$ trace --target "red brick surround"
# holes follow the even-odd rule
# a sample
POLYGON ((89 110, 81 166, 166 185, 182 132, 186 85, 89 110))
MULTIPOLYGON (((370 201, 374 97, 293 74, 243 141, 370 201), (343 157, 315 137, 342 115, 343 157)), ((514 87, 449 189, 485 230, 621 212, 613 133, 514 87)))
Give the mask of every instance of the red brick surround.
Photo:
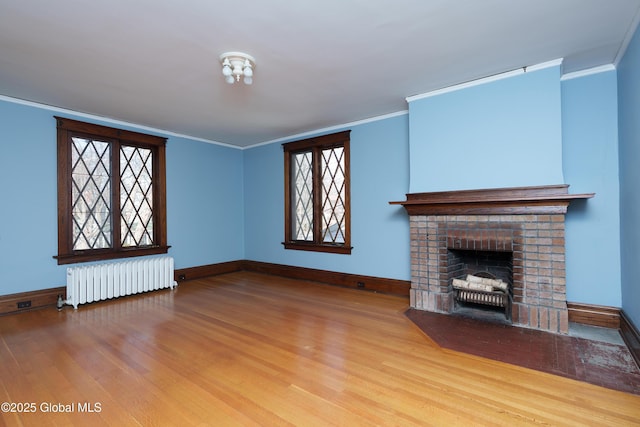
POLYGON ((565 254, 565 216, 567 207, 572 200, 592 198, 594 193, 568 194, 568 185, 560 185, 408 194, 406 201, 389 203, 402 205, 410 215, 411 251, 411 268, 412 274, 410 298, 412 308, 449 314, 454 308, 454 294, 451 284, 450 250, 486 251, 511 254, 511 320, 516 325, 563 334, 568 333, 568 315, 566 299, 565 254))
POLYGON ((513 252, 513 291, 512 322, 517 325, 559 333, 568 333, 568 316, 566 300, 564 233, 564 214, 543 215, 415 215, 410 218, 412 286, 410 293, 411 307, 422 310, 449 313, 453 310, 453 295, 447 272, 448 249, 462 249, 482 251, 513 252))

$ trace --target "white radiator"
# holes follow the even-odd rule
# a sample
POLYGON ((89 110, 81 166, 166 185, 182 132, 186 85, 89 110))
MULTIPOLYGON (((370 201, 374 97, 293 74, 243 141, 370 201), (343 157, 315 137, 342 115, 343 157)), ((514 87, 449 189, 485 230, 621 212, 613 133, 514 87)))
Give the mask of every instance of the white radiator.
POLYGON ((178 284, 174 281, 174 262, 172 257, 158 257, 145 259, 67 268, 67 299, 64 303, 72 305, 76 309, 81 304, 166 288, 172 288, 178 284))

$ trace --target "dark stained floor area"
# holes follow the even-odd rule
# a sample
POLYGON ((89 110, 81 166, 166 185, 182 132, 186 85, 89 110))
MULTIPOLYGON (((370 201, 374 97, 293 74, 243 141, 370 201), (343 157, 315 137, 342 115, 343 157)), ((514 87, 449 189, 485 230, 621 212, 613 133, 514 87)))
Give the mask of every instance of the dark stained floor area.
POLYGON ((578 380, 612 389, 640 395, 640 371, 626 346, 602 340, 560 335, 513 326, 503 321, 486 318, 480 320, 464 314, 448 315, 409 309, 405 315, 427 335, 442 347, 578 380))

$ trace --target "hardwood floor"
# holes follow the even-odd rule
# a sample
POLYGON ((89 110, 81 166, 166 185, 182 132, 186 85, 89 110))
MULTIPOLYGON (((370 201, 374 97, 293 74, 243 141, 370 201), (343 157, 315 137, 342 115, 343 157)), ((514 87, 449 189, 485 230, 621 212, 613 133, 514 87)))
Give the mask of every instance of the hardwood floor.
POLYGON ((640 423, 640 397, 500 362, 440 348, 403 315, 409 302, 404 298, 316 284, 255 273, 239 272, 184 283, 175 291, 167 290, 72 308, 42 310, 0 317, 0 401, 14 403, 8 409, 35 409, 32 413, 2 412, 2 421, 8 426, 85 425, 169 425, 294 425, 298 426, 423 425, 636 425, 640 423), (68 412, 45 412, 61 408, 68 412))

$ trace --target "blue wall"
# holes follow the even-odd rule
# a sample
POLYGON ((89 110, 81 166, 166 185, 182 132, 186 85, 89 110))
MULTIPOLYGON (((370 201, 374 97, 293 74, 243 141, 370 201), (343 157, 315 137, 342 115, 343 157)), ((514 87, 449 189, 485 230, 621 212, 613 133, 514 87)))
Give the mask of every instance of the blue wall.
POLYGON ((560 66, 552 66, 547 68, 436 95, 413 100, 409 102, 411 169, 410 193, 420 192, 558 184, 564 183, 562 168, 561 102, 560 66))
MULTIPOLYGON (((611 71, 561 82, 557 66, 410 102, 408 113, 338 128, 351 130, 352 256, 283 249, 283 154, 281 144, 275 143, 240 150, 167 134, 167 203, 169 243, 178 268, 244 259, 404 280, 410 280, 409 227, 405 210, 387 202, 404 199, 404 193, 455 189, 554 184, 569 182, 572 192, 597 192, 595 199, 571 205, 567 217, 567 289, 569 301, 622 307, 640 325, 640 291, 632 278, 640 276, 639 249, 640 227, 635 224, 640 210, 640 197, 633 186, 640 178, 635 162, 640 156, 640 126, 636 120, 640 107, 640 86, 634 77, 640 70, 640 44, 635 38, 617 74, 611 71), (480 164, 483 173, 466 170, 451 174, 451 165, 480 164), (620 111, 620 184, 618 178, 616 105, 620 111), (620 198, 620 221, 616 209, 620 198)), ((0 295, 64 285, 66 266, 58 266, 52 257, 57 251, 55 114, 87 121, 91 120, 38 107, 0 100, 0 120, 4 139, 0 144, 0 195, 4 203, 0 213, 0 267, 5 273, 0 281, 0 295)))
POLYGON ((563 162, 565 179, 570 186, 570 193, 596 193, 595 197, 586 201, 573 201, 569 207, 566 219, 566 249, 567 301, 621 307, 620 268, 618 141, 617 76, 615 70, 562 81, 563 162))
POLYGON ((66 270, 58 267, 52 256, 57 255, 57 205, 56 124, 50 111, 0 101, 0 127, 2 134, 0 144, 0 199, 2 203, 0 210, 0 269, 3 273, 0 279, 0 295, 54 287, 66 284, 66 270))
POLYGON ((167 146, 167 201, 168 241, 171 246, 170 253, 175 258, 176 268, 183 268, 244 259, 243 158, 241 150, 177 137, 170 137, 167 146))
POLYGON ((353 250, 351 255, 344 255, 292 250, 285 250, 281 243, 284 237, 284 223, 283 198, 284 186, 283 163, 284 156, 281 144, 271 144, 245 150, 245 178, 246 258, 259 261, 404 280, 410 280, 409 241, 408 217, 402 208, 389 205, 388 201, 403 200, 408 190, 408 126, 406 113, 381 120, 351 126, 350 143, 351 157, 351 225, 353 250))
POLYGON ((619 128, 620 179, 621 241, 621 258, 622 308, 636 326, 640 327, 640 175, 640 77, 640 30, 636 32, 618 68, 619 128))
MULTIPOLYGON (((59 266, 52 257, 57 254, 57 193, 56 134, 55 115, 148 133, 159 134, 134 127, 116 125, 47 109, 0 100, 0 127, 3 131, 0 143, 0 198, 3 204, 0 210, 0 269, 3 273, 0 283, 0 295, 62 286, 66 285, 66 266, 59 266)), ((170 253, 175 259, 177 268, 181 268, 244 258, 244 252, 242 151, 177 137, 169 136, 167 147, 167 222, 170 253)))

